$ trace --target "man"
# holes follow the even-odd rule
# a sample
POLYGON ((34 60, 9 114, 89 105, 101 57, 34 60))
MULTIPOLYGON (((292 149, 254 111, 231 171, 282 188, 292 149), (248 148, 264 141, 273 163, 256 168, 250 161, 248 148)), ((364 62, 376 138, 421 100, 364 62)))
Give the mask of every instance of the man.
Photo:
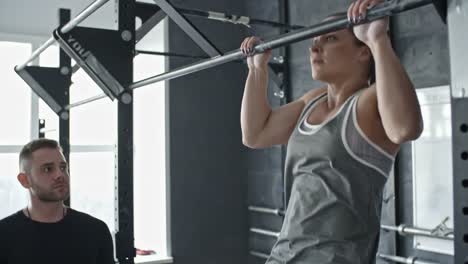
POLYGON ((0 221, 0 264, 27 264, 34 263, 61 264, 65 263, 70 264, 107 264, 114 263, 112 238, 108 228, 104 222, 84 213, 66 207, 63 203, 69 196, 69 173, 68 166, 60 146, 56 141, 48 139, 38 139, 26 144, 21 151, 19 158, 20 172, 17 177, 21 185, 29 191, 30 203, 27 207, 5 218, 0 221))

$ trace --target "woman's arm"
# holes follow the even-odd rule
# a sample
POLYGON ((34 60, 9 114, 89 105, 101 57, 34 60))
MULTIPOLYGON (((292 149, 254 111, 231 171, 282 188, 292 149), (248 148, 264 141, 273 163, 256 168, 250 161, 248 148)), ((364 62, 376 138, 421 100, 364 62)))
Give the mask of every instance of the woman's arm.
MULTIPOLYGON (((389 18, 387 17, 372 22, 356 26, 353 29, 357 38, 363 42, 369 47, 375 61, 376 83, 377 109, 384 129, 387 136, 393 143, 398 144, 418 138, 423 129, 423 122, 419 104, 414 87, 406 72, 401 64, 392 47, 387 32, 389 18)), ((383 2, 383 0, 357 0, 350 5, 348 12, 348 19, 353 22, 358 22, 365 17, 369 8, 383 2)))
MULTIPOLYGON (((252 56, 247 59, 249 70, 241 106, 241 126, 244 145, 253 148, 261 148, 268 147, 279 144, 286 144, 305 105, 312 96, 318 95, 319 89, 315 89, 305 94, 302 98, 273 110, 270 105, 267 97, 268 75, 268 61, 270 56, 270 52, 263 53, 252 56)), ((248 55, 255 44, 259 43, 259 39, 255 37, 245 39, 241 46, 241 50, 248 55)))
POLYGON ((423 129, 423 122, 419 104, 414 87, 407 74, 396 55, 386 34, 380 38, 368 43, 374 57, 376 74, 376 88, 378 111, 382 121, 383 126, 389 139, 396 144, 400 144, 406 141, 413 140, 419 137, 423 129))

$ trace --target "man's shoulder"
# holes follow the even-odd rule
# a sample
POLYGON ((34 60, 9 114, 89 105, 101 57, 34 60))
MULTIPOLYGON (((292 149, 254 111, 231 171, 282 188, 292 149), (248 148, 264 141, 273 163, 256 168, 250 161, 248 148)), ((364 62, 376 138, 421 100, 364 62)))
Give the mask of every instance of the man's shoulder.
POLYGON ((97 226, 101 226, 106 225, 105 222, 91 215, 84 212, 79 211, 71 208, 69 208, 70 213, 73 220, 78 221, 82 224, 87 224, 97 226))
POLYGON ((19 211, 14 213, 0 220, 0 231, 1 235, 0 236, 4 235, 7 233, 16 232, 13 230, 18 230, 22 224, 23 218, 26 216, 22 216, 23 212, 21 210, 19 211))
POLYGON ((2 219, 0 219, 0 227, 10 226, 11 225, 17 223, 17 221, 21 219, 22 210, 20 210, 10 215, 5 217, 2 219))

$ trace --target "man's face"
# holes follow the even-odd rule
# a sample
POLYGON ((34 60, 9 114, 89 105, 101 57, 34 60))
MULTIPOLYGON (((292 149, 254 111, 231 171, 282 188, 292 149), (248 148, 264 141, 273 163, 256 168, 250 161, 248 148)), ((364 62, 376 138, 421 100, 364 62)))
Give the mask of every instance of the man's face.
POLYGON ((33 152, 30 167, 30 171, 28 174, 28 178, 30 182, 30 188, 31 194, 35 196, 40 200, 44 202, 54 202, 66 200, 69 196, 69 177, 68 166, 63 155, 59 149, 47 148, 43 148, 33 152))

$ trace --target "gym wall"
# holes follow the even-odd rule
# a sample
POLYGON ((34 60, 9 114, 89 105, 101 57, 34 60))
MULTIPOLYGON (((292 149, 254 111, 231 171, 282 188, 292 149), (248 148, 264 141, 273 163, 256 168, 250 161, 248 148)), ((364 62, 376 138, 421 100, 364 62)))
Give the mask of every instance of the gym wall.
MULTIPOLYGON (((442 21, 432 5, 397 15, 391 19, 392 38, 396 52, 410 76, 416 88, 422 88, 449 84, 450 78, 447 27, 442 21)), ((280 179, 282 172, 277 166, 280 162, 280 148, 272 148, 259 151, 249 151, 248 159, 249 183, 249 198, 255 196, 257 202, 262 202, 266 205, 277 206, 280 202, 274 200, 272 193, 278 195, 282 187, 280 179)), ((413 225, 412 165, 411 143, 404 144, 396 161, 395 182, 396 203, 386 209, 384 204, 383 210, 392 210, 395 206, 396 224, 404 224, 413 225)), ((311 72, 309 60, 309 41, 303 41, 289 46, 290 87, 285 88, 292 99, 297 99, 310 89, 320 87, 320 83, 311 79, 311 72)), ((287 2, 289 11, 289 24, 306 25, 312 25, 318 23, 329 14, 347 10, 350 0, 336 0, 320 1, 296 0, 287 2)), ((407 256, 416 256, 441 263, 453 264, 453 257, 436 253, 414 249, 412 236, 403 237, 395 234, 388 234, 383 236, 380 247, 387 250, 394 250, 396 255, 407 256)), ((248 1, 247 8, 247 14, 260 18, 274 20, 278 19, 278 1, 248 1)), ((262 238, 254 234, 255 239, 250 238, 252 247, 267 250, 272 246, 270 239, 262 238)), ((260 221, 267 228, 279 231, 277 220, 274 216, 264 217, 260 221)), ((270 36, 275 34, 275 30, 256 27, 257 32, 270 36)), ((249 263, 263 263, 257 258, 252 258, 249 263)), ((250 214, 251 223, 255 217, 250 214)), ((258 225, 258 220, 253 222, 258 225)))
MULTIPOLYGON (((185 76, 168 82, 169 131, 169 155, 171 214, 172 255, 176 264, 231 264, 246 263, 247 241, 246 207, 245 202, 247 174, 245 168, 243 155, 245 149, 242 144, 240 126, 240 107, 245 77, 246 65, 234 62, 185 76)), ((244 33, 242 26, 190 18, 193 23, 222 53, 238 48, 244 33)), ((242 1, 192 0, 188 1, 170 1, 176 6, 195 9, 219 11, 227 11, 237 14, 245 14, 245 7, 242 1)), ((168 52, 196 55, 205 55, 179 27, 171 22, 168 27, 168 52)), ((198 60, 170 57, 168 61, 169 68, 174 69, 198 60)))
MULTIPOLYGON (((395 49, 409 75, 417 89, 442 85, 448 85, 450 81, 449 58, 447 27, 443 22, 432 5, 397 15, 392 19, 393 33, 392 35, 395 49)), ((413 200, 412 161, 411 144, 407 143, 402 147, 398 157, 396 175, 398 176, 397 181, 397 207, 398 223, 404 223, 412 225, 413 221, 413 200)), ((414 249, 412 236, 403 237, 399 235, 398 246, 398 251, 401 256, 417 256, 425 260, 431 260, 440 263, 449 264, 454 263, 453 256, 444 255, 431 252, 414 249)), ((453 176, 452 175, 444 175, 449 178, 453 176)))
MULTIPOLYGON (((283 163, 284 151, 282 146, 274 146, 266 149, 248 149, 246 150, 248 184, 247 189, 247 202, 249 206, 258 206, 273 209, 284 209, 283 176, 283 163)), ((245 14, 254 18, 275 21, 280 21, 280 15, 281 9, 279 4, 282 0, 276 1, 266 0, 246 1, 247 10, 245 14)), ((248 211, 248 224, 249 228, 256 228, 275 232, 279 232, 281 228, 283 220, 282 216, 264 213, 248 211)), ((276 241, 275 237, 253 232, 248 232, 248 245, 249 251, 254 251, 269 254, 272 247, 276 241)), ((280 34, 280 29, 264 26, 257 26, 255 25, 246 31, 246 36, 250 36, 255 35, 267 39, 280 34)), ((282 100, 273 94, 280 90, 270 79, 268 89, 268 95, 269 101, 272 107, 279 107, 282 100)), ((261 264, 266 263, 264 259, 248 254, 248 264, 261 264)), ((273 50, 272 57, 278 57, 280 49, 273 50)))

